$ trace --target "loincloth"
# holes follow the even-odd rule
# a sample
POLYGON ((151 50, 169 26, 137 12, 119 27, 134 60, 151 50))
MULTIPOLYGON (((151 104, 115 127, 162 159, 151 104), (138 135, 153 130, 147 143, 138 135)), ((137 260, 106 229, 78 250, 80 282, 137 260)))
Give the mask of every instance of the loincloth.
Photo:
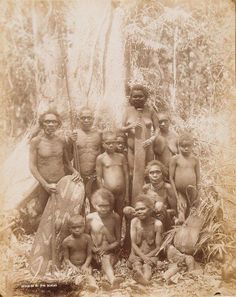
POLYGON ((103 255, 102 256, 98 253, 94 253, 93 251, 92 256, 92 257, 96 264, 100 265, 102 264, 102 260, 105 258, 109 258, 111 263, 113 264, 111 265, 115 265, 118 261, 120 252, 120 250, 121 249, 117 248, 110 252, 107 252, 103 255))

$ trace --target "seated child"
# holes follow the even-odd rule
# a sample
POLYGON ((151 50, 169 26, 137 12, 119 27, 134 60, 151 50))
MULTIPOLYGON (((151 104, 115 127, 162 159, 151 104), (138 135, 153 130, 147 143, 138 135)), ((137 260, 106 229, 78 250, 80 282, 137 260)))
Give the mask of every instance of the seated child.
POLYGON ((131 224, 131 252, 128 261, 128 266, 133 269, 134 273, 134 278, 139 284, 147 285, 151 279, 152 275, 152 268, 156 266, 159 258, 156 255, 160 248, 162 241, 162 223, 158 220, 152 216, 154 205, 153 200, 146 195, 142 194, 137 197, 137 200, 135 206, 136 217, 132 219, 131 224))
POLYGON ((114 205, 114 209, 119 215, 121 221, 123 214, 123 209, 125 202, 128 203, 128 182, 129 184, 128 170, 126 157, 122 154, 116 152, 116 136, 113 132, 108 132, 103 135, 103 144, 105 152, 101 154, 97 157, 96 164, 97 179, 99 188, 105 188, 112 192, 114 196, 115 200, 114 205))
POLYGON ((189 134, 182 134, 179 139, 179 146, 180 154, 172 157, 170 162, 169 169, 169 175, 170 181, 174 191, 176 197, 177 203, 178 220, 175 222, 180 224, 184 222, 186 218, 189 214, 191 206, 197 207, 199 203, 198 195, 200 178, 200 173, 199 162, 198 158, 193 155, 192 152, 193 143, 194 143, 192 136, 189 134))
POLYGON ((91 213, 87 215, 86 220, 86 225, 87 231, 91 236, 93 244, 93 257, 97 264, 101 264, 104 273, 112 287, 113 288, 119 287, 119 284, 124 280, 115 276, 113 268, 118 261, 117 252, 118 254, 120 243, 120 235, 121 231, 120 222, 120 218, 118 214, 113 211, 114 201, 114 197, 112 193, 108 190, 103 188, 96 191, 92 196, 92 202, 96 212, 91 213))
POLYGON ((75 273, 81 273, 85 274, 88 284, 89 289, 94 290, 99 289, 94 278, 92 275, 92 269, 90 264, 92 259, 92 243, 91 239, 89 235, 84 233, 85 227, 85 221, 83 217, 79 215, 76 215, 69 218, 68 224, 69 230, 71 234, 66 238, 64 240, 62 244, 65 265, 75 273))

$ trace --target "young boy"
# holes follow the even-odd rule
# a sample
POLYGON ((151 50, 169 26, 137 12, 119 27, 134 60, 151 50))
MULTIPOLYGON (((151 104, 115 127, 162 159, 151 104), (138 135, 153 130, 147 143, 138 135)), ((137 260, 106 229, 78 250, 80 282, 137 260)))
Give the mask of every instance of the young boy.
POLYGON ((169 167, 169 163, 172 156, 178 153, 178 149, 177 142, 178 138, 177 134, 169 129, 170 123, 170 119, 168 114, 166 113, 160 113, 158 114, 159 134, 155 135, 145 142, 144 145, 146 147, 152 143, 155 157, 158 160, 168 168, 169 167))
POLYGON ((155 256, 159 250, 161 245, 162 239, 162 223, 158 220, 152 216, 154 205, 153 201, 146 195, 142 194, 138 196, 135 206, 136 217, 132 219, 131 224, 131 245, 132 243, 131 253, 129 257, 128 264, 134 271, 134 278, 139 284, 147 285, 151 279, 152 275, 152 268, 157 264, 158 258, 155 256))
POLYGON ((103 137, 103 145, 105 152, 97 157, 96 165, 97 179, 99 188, 105 188, 111 191, 115 198, 114 211, 118 213, 120 217, 120 220, 122 220, 124 203, 128 203, 128 185, 129 181, 128 172, 127 162, 125 156, 119 153, 115 153, 116 147, 116 135, 112 133, 106 133, 103 137))
POLYGON ((172 157, 169 166, 169 175, 170 181, 174 191, 177 201, 177 205, 178 219, 176 223, 180 224, 184 222, 189 213, 191 206, 198 206, 199 201, 198 196, 200 177, 199 161, 192 153, 192 149, 194 141, 190 134, 182 134, 179 139, 179 148, 180 154, 172 157))
POLYGON ((89 235, 84 233, 85 227, 85 221, 83 217, 79 215, 70 217, 68 224, 69 230, 71 235, 64 239, 62 245, 63 251, 64 261, 67 267, 73 271, 71 272, 77 273, 81 272, 85 274, 87 279, 89 289, 94 290, 99 289, 94 278, 92 275, 91 263, 92 257, 92 243, 91 239, 89 235))
POLYGON ((116 152, 119 153, 123 154, 127 159, 127 142, 126 135, 121 131, 117 131, 116 136, 116 152))
POLYGON ((114 200, 114 195, 108 190, 103 188, 96 191, 92 196, 92 202, 96 212, 91 213, 87 215, 86 219, 86 223, 87 231, 91 236, 93 244, 93 257, 98 264, 101 264, 103 271, 112 287, 116 289, 123 280, 122 278, 115 277, 113 268, 118 260, 117 253, 119 249, 121 228, 120 223, 120 219, 119 215, 113 212, 114 200))

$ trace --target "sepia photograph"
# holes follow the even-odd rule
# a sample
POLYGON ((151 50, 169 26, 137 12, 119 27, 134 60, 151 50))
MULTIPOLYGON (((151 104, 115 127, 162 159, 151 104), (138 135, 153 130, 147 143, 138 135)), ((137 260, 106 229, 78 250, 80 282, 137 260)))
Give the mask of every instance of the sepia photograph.
POLYGON ((181 297, 236 296, 236 97, 235 80, 236 58, 235 42, 236 36, 236 0, 0 0, 0 247, 0 297, 88 297, 181 297))

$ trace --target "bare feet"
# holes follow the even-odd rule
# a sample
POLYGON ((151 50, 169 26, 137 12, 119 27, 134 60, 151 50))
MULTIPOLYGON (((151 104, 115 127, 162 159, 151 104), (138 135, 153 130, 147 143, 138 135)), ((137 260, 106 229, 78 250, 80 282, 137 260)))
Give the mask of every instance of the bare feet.
POLYGON ((118 289, 120 285, 124 280, 122 277, 116 277, 113 282, 112 287, 112 289, 118 289))
POLYGON ((133 279, 138 283, 144 285, 148 285, 149 283, 149 281, 145 278, 141 272, 135 272, 133 276, 133 279))

